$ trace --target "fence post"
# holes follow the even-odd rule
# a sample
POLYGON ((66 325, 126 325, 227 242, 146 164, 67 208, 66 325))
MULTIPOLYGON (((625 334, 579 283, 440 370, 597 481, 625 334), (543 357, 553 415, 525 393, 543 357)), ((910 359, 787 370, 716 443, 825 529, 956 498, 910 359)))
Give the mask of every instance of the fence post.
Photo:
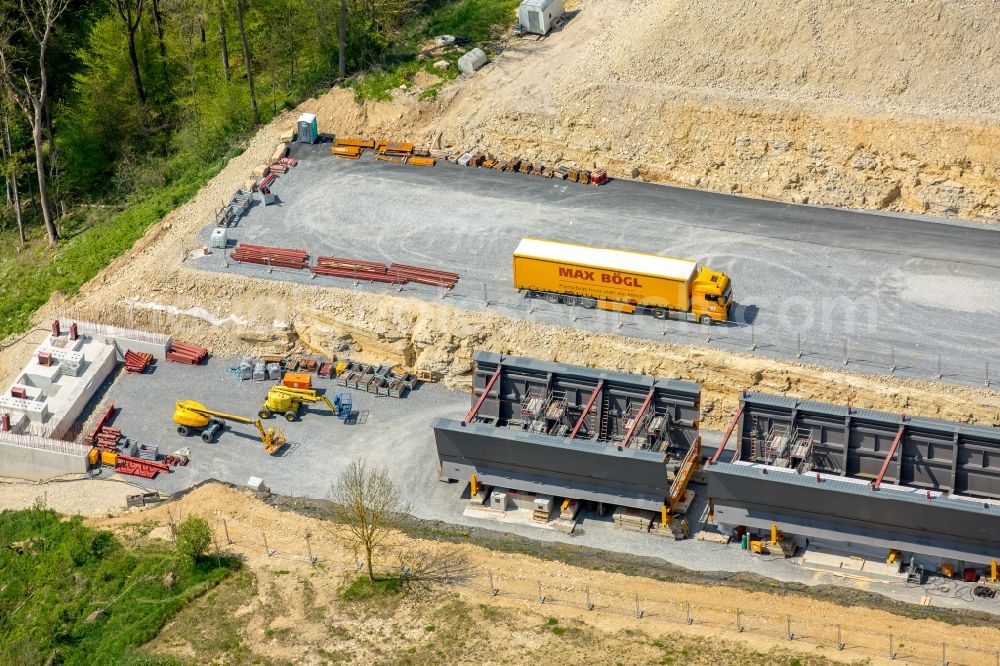
POLYGON ((305 536, 305 540, 307 547, 307 551, 310 564, 315 564, 316 560, 313 556, 311 551, 310 536, 308 533, 305 536))
POLYGON ((792 620, 790 613, 786 617, 786 628, 787 638, 790 642, 794 637, 791 626, 792 620))
POLYGON ((228 530, 227 522, 224 518, 223 523, 227 544, 232 546, 233 542, 230 537, 228 530))
POLYGON ((741 621, 741 611, 738 607, 736 610, 736 618, 737 632, 743 632, 744 628, 741 621))
POLYGON ((941 662, 942 666, 948 666, 947 656, 946 649, 946 643, 942 641, 941 647, 942 645, 942 657, 941 662))
POLYGON ((985 374, 984 384, 987 388, 991 385, 990 374, 990 367, 989 362, 987 359, 985 362, 985 374))
POLYGON ((589 586, 586 589, 586 611, 593 611, 594 605, 591 601, 589 586))
POLYGON ((796 354, 797 358, 802 358, 801 341, 801 333, 796 333, 796 354))
POLYGON ((890 363, 889 372, 894 373, 896 369, 894 346, 890 346, 890 363))
POLYGON ((848 342, 846 338, 844 338, 842 343, 843 347, 843 365, 849 365, 848 346, 848 342))
POLYGON ((889 660, 895 660, 896 656, 896 651, 894 650, 894 646, 893 635, 889 633, 889 649, 888 656, 889 660))
POLYGON ((750 350, 754 352, 757 348, 757 345, 755 337, 755 327, 752 323, 750 327, 751 333, 751 339, 750 350))
POLYGON ((838 650, 843 650, 845 646, 842 640, 841 627, 840 623, 837 626, 837 635, 836 646, 838 650))
POLYGON ((686 624, 691 625, 693 622, 693 618, 692 618, 690 602, 685 601, 686 616, 685 620, 686 624))
POLYGON ((262 531, 263 543, 265 549, 265 553, 266 553, 268 557, 272 556, 272 552, 268 545, 266 535, 266 533, 262 531))
POLYGON ((545 602, 545 597, 542 592, 542 585, 540 581, 541 580, 537 581, 538 589, 538 600, 540 604, 544 604, 545 602))
POLYGON ((636 618, 642 619, 644 612, 640 605, 639 599, 639 595, 637 594, 635 595, 636 611, 636 618))
POLYGON ((937 371, 937 379, 941 380, 943 376, 942 367, 942 355, 938 352, 937 371))
POLYGON ((493 574, 490 572, 489 577, 490 596, 496 597, 499 591, 494 582, 493 574))
POLYGON ((483 283, 484 306, 487 307, 491 304, 490 303, 488 296, 488 285, 485 283, 483 283))

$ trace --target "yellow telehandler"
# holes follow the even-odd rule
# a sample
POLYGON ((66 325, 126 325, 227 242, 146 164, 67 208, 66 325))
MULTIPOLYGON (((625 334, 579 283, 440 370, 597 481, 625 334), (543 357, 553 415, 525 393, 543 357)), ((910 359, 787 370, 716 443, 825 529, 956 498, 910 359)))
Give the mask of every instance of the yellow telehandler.
POLYGON ((337 412, 334 406, 326 396, 318 394, 315 390, 309 389, 292 388, 282 385, 278 385, 270 388, 258 415, 262 419, 268 419, 277 414, 282 414, 287 421, 291 422, 297 419, 303 404, 310 403, 324 403, 333 414, 337 412))

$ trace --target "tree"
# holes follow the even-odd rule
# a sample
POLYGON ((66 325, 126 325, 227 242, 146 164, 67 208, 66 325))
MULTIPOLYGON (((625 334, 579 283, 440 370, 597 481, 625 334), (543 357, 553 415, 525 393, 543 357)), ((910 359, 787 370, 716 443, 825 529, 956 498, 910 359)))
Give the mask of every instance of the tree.
POLYGON ((9 202, 13 206, 19 237, 20 245, 23 250, 26 243, 26 239, 22 212, 21 207, 18 180, 19 173, 18 166, 18 160, 14 157, 10 136, 8 109, 4 106, 3 111, 2 130, 3 134, 0 138, 0 146, 4 161, 3 169, 9 202))
POLYGON ((373 555, 381 548, 407 508, 399 487, 391 480, 387 471, 384 467, 369 468, 363 460, 354 460, 347 466, 336 485, 331 490, 333 516, 337 521, 347 525, 351 542, 364 550, 369 580, 374 582, 373 555))
POLYGON ((249 95, 254 126, 258 123, 259 117, 256 97, 254 87, 251 63, 251 57, 244 22, 242 4, 242 0, 235 0, 236 14, 239 28, 249 90, 249 95))
POLYGON ((197 516, 189 516, 177 527, 177 537, 176 546, 179 553, 194 562, 206 552, 212 540, 211 528, 205 519, 197 516))
POLYGON ((218 3, 218 11, 220 38, 221 53, 224 77, 227 84, 231 79, 228 47, 226 31, 226 24, 224 6, 221 0, 218 3))
POLYGON ((0 33, 0 74, 9 95, 13 97, 28 117, 31 126, 36 162, 36 169, 39 188, 39 197, 50 246, 54 246, 59 238, 52 216, 48 192, 43 149, 43 130, 45 126, 45 111, 49 101, 49 83, 46 65, 46 60, 51 38, 57 22, 69 5, 69 0, 20 0, 22 30, 27 29, 38 48, 38 59, 30 64, 19 60, 11 53, 12 36, 11 21, 6 15, 0 15, 0 21, 4 26, 5 33, 0 33))
POLYGON ((140 23, 144 0, 113 0, 113 4, 124 25, 127 35, 128 51, 132 69, 132 76, 139 102, 141 107, 145 107, 146 101, 146 94, 142 83, 135 42, 135 35, 140 23))
POLYGON ((340 0, 339 5, 339 12, 338 31, 339 35, 338 44, 338 72, 341 79, 346 78, 346 56, 347 34, 347 0, 340 0))

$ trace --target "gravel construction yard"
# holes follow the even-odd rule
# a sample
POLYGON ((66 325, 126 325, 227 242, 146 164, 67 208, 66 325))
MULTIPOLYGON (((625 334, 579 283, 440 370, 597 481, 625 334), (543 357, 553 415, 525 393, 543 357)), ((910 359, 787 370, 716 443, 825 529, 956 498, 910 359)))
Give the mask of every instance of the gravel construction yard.
MULTIPOLYGON (((405 490, 412 514, 418 518, 479 529, 499 530, 546 542, 561 542, 661 559, 683 566, 706 571, 752 572, 772 579, 809 584, 849 584, 840 578, 807 570, 784 559, 748 555, 736 546, 691 538, 683 541, 616 529, 610 517, 584 511, 573 536, 541 527, 462 516, 468 496, 467 484, 445 484, 437 481, 437 458, 430 422, 437 417, 461 418, 470 406, 469 395, 432 384, 420 386, 403 399, 381 397, 342 388, 329 380, 314 380, 314 386, 330 396, 344 391, 351 393, 358 423, 345 424, 322 407, 312 407, 294 424, 280 419, 264 423, 284 428, 290 444, 277 456, 267 456, 252 425, 232 424, 210 445, 197 438, 177 435, 171 417, 176 400, 197 400, 214 410, 251 417, 256 413, 270 383, 242 382, 230 378, 225 370, 238 364, 234 359, 211 357, 206 365, 196 367, 160 361, 152 374, 132 375, 122 372, 106 395, 120 410, 113 423, 127 437, 158 445, 162 455, 187 447, 192 451, 190 464, 151 480, 111 475, 152 489, 174 494, 211 478, 243 486, 251 476, 261 477, 274 493, 286 496, 325 499, 344 466, 356 457, 388 468, 395 481, 405 490)), ((973 599, 963 584, 949 581, 950 590, 935 594, 935 606, 998 611, 992 604, 973 599)), ((880 583, 862 583, 864 589, 916 604, 928 590, 880 583)), ((697 499, 687 516, 694 533, 701 529, 706 510, 704 486, 694 485, 697 499)), ((720 432, 705 432, 706 449, 710 452, 720 439, 720 432)))
MULTIPOLYGON (((456 289, 447 293, 433 287, 406 285, 403 296, 445 301, 472 310, 488 307, 508 316, 648 338, 707 344, 726 350, 748 351, 789 358, 842 367, 847 356, 849 368, 923 378, 977 385, 1000 372, 1000 344, 990 335, 1000 312, 1000 232, 971 224, 896 217, 766 201, 629 181, 613 181, 601 188, 439 162, 433 169, 375 162, 367 155, 355 162, 331 156, 328 144, 293 145, 293 155, 302 161, 272 186, 280 203, 265 207, 258 204, 229 232, 231 241, 302 249, 314 256, 341 256, 454 270, 462 275, 456 289), (705 330, 696 324, 591 311, 525 299, 511 287, 510 256, 520 238, 527 235, 694 258, 732 275, 735 285, 737 324, 705 330)), ((307 283, 351 286, 352 281, 226 261, 226 253, 218 252, 187 262, 190 267, 307 283)), ((355 288, 376 292, 395 291, 397 287, 362 283, 355 288)), ((207 247, 210 225, 198 237, 207 247)))

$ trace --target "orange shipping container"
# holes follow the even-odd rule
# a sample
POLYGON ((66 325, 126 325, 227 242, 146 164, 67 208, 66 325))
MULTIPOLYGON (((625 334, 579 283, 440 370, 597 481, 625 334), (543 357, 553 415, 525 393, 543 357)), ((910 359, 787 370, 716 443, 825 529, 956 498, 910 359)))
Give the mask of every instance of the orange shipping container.
POLYGON ((311 389, 311 375, 303 373, 286 373, 282 381, 283 385, 290 388, 311 389))

